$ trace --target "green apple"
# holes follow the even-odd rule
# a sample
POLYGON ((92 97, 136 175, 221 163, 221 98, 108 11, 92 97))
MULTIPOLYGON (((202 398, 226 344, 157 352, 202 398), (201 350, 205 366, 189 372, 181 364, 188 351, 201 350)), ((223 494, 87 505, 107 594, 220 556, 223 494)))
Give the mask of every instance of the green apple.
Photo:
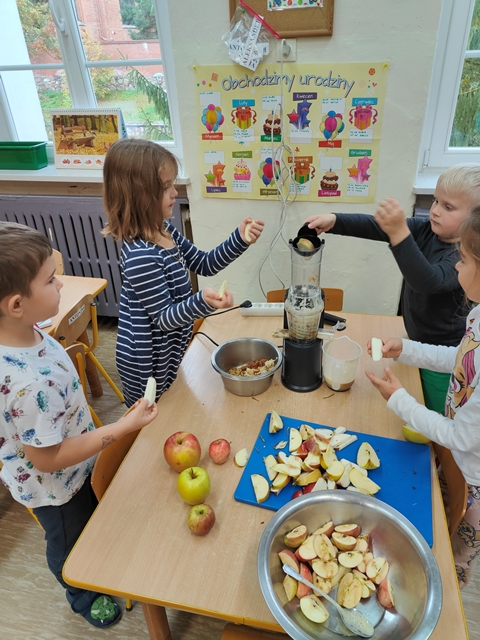
POLYGON ((197 505, 204 502, 210 492, 210 479, 207 471, 199 467, 190 467, 181 472, 178 477, 177 484, 178 493, 187 504, 193 505, 197 505))

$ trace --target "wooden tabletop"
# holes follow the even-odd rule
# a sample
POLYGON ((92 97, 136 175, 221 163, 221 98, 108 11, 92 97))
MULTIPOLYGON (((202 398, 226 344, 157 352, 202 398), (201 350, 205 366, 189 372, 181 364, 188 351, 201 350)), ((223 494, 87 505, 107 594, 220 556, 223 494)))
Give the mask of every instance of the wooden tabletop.
MULTIPOLYGON (((263 598, 257 576, 256 556, 260 537, 274 512, 258 507, 236 502, 233 495, 242 473, 230 460, 218 467, 210 461, 207 451, 210 441, 222 437, 231 441, 233 453, 244 447, 252 449, 266 414, 273 409, 286 416, 383 436, 401 439, 401 420, 394 415, 363 373, 366 368, 381 373, 383 364, 373 362, 364 348, 354 386, 346 393, 334 393, 323 385, 314 392, 303 394, 290 391, 283 386, 277 371, 270 389, 257 397, 239 397, 225 391, 221 380, 209 362, 215 346, 203 336, 197 336, 188 349, 176 381, 160 400, 158 419, 142 431, 66 563, 63 576, 72 584, 116 595, 127 595, 144 602, 174 607, 266 629, 280 630, 263 598), (203 451, 200 463, 211 475, 212 491, 207 501, 216 511, 217 523, 206 537, 194 537, 185 524, 190 507, 182 502, 176 491, 177 474, 166 466, 163 456, 163 445, 168 436, 179 430, 191 431, 199 438, 203 451)), ((431 638, 435 640, 463 640, 468 638, 450 547, 444 511, 436 473, 432 467, 434 543, 433 549, 443 580, 443 607, 439 622, 431 638)), ((245 317, 234 311, 228 314, 206 319, 201 330, 220 343, 234 337, 256 336, 270 339, 272 330, 281 326, 283 318, 245 317)), ((348 319, 345 334, 364 346, 370 337, 405 336, 402 320, 397 317, 343 314, 348 319)), ((422 396, 418 370, 392 361, 391 366, 409 392, 419 400, 422 396)))

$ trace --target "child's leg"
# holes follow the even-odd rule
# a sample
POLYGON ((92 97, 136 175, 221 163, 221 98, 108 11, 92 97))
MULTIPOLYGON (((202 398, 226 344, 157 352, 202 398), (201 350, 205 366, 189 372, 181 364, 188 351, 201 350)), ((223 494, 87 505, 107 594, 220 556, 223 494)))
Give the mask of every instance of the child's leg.
MULTIPOLYGON (((98 599, 100 594, 71 586, 64 581, 62 575, 63 566, 76 541, 82 532, 98 503, 91 487, 89 477, 78 492, 69 502, 59 506, 50 506, 35 508, 34 512, 45 531, 45 537, 47 544, 46 553, 48 566, 60 584, 65 588, 67 599, 75 613, 80 613, 92 624, 96 626, 108 626, 108 622, 100 624, 91 620, 90 611, 91 605, 98 599)), ((120 611, 115 603, 108 597, 109 603, 108 607, 110 615, 104 617, 113 618, 115 622, 120 617, 120 611)))
POLYGON ((429 409, 435 411, 444 415, 446 399, 451 374, 435 372, 427 369, 420 369, 420 373, 425 405, 429 409))
POLYGON ((468 485, 469 499, 469 505, 462 521, 456 533, 452 537, 451 541, 460 589, 464 587, 468 584, 472 577, 478 556, 480 555, 480 487, 468 485))

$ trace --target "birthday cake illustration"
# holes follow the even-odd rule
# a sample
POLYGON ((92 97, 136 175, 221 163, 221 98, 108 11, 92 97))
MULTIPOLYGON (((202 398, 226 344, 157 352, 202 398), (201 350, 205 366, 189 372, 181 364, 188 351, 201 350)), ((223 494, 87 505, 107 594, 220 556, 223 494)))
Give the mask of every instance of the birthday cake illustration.
POLYGON ((276 135, 281 133, 281 121, 279 117, 274 117, 271 113, 266 119, 263 125, 263 131, 265 135, 270 136, 273 134, 276 135))
POLYGON ((246 164, 242 158, 238 163, 235 164, 234 169, 234 180, 251 180, 251 172, 247 164, 246 164))
POLYGON ((320 182, 320 186, 322 190, 338 190, 338 182, 339 176, 334 172, 330 171, 326 171, 321 181, 320 182))

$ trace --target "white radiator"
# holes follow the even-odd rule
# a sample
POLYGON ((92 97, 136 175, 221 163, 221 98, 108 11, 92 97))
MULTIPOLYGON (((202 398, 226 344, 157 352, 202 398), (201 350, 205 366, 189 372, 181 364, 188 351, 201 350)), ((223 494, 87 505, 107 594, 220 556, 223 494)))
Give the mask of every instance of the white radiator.
MULTIPOLYGON (((106 289, 100 293, 97 299, 99 316, 118 316, 118 306, 121 288, 121 278, 119 265, 120 243, 116 243, 111 236, 105 237, 100 233, 107 219, 101 197, 55 196, 30 196, 0 195, 0 220, 20 223, 35 228, 51 239, 53 246, 63 254, 66 275, 97 277, 105 278, 109 283, 106 289)), ((181 207, 187 203, 187 199, 178 199, 174 208, 173 222, 183 233, 181 207)))

